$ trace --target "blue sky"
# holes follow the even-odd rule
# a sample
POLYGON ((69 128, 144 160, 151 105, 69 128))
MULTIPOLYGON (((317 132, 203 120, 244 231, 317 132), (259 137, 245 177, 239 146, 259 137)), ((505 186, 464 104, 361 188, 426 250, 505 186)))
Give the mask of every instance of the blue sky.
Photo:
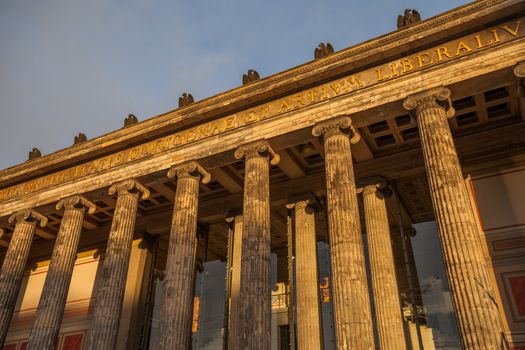
POLYGON ((0 0, 0 169, 24 162, 30 149, 38 146, 44 155, 69 146, 80 131, 92 138, 120 128, 127 114, 132 113, 142 120, 176 108, 180 94, 188 90, 198 100, 241 85, 242 74, 253 67, 264 77, 312 60, 314 48, 321 42, 330 42, 338 50, 395 30, 397 17, 406 8, 416 8, 424 19, 467 3, 459 0, 422 1, 396 0, 257 1, 237 0, 150 1, 146 0, 111 1, 96 0, 0 0))

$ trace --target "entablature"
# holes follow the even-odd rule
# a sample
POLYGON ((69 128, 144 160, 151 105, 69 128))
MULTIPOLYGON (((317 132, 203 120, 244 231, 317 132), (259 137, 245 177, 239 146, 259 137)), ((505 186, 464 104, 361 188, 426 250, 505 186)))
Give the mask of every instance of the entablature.
MULTIPOLYGON (((525 11, 525 3, 517 0, 485 0, 471 3, 423 21, 401 30, 396 31, 334 53, 322 59, 316 60, 203 100, 85 142, 4 170, 0 172, 0 187, 2 188, 85 162, 106 155, 195 126, 204 121, 210 121, 244 112, 248 117, 254 106, 265 106, 268 101, 295 94, 299 91, 308 92, 312 87, 323 83, 350 80, 348 84, 351 88, 360 87, 359 80, 351 80, 352 74, 360 74, 364 71, 370 70, 377 75, 377 80, 384 80, 386 71, 375 72, 373 68, 406 55, 480 29, 490 24, 516 18, 525 11)), ((422 57, 424 64, 426 56, 422 57)), ((399 69, 406 70, 407 66, 399 69)))

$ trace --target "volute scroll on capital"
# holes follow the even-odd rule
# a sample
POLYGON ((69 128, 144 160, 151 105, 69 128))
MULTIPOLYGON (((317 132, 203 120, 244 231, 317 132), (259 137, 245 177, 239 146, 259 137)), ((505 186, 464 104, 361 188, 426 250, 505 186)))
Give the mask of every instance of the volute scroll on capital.
POLYGON ((321 211, 323 207, 319 198, 315 194, 311 192, 307 192, 302 194, 290 196, 287 201, 285 205, 287 209, 301 208, 300 209, 308 207, 317 212, 321 211))
POLYGON ((513 70, 514 75, 517 79, 518 83, 518 89, 517 93, 519 97, 525 98, 525 61, 522 61, 515 66, 513 70))
POLYGON ((342 134, 346 134, 350 136, 350 140, 351 144, 355 144, 359 142, 361 138, 358 132, 352 124, 352 119, 347 116, 338 117, 317 123, 313 128, 312 131, 313 136, 327 138, 331 136, 342 134))
POLYGON ((141 193, 141 200, 147 200, 150 196, 150 190, 146 187, 136 180, 132 179, 128 179, 116 183, 110 186, 108 193, 109 195, 113 195, 116 193, 119 195, 133 194, 129 191, 135 190, 133 193, 141 193))
POLYGON ((226 222, 230 224, 236 222, 242 222, 243 218, 243 213, 242 208, 236 208, 229 210, 225 218, 226 222))
POLYGON ((25 222, 38 221, 41 227, 45 227, 48 222, 48 218, 35 210, 31 209, 23 209, 16 212, 11 215, 8 220, 10 224, 16 222, 17 223, 25 221, 25 222))
POLYGON ((96 205, 91 201, 81 195, 75 195, 61 199, 57 204, 55 209, 59 210, 65 208, 66 210, 71 209, 82 209, 83 206, 88 209, 88 214, 94 214, 96 210, 96 205))
POLYGON ((240 146, 235 150, 234 157, 237 159, 248 159, 252 158, 256 156, 269 157, 271 165, 277 165, 280 160, 280 156, 276 152, 269 142, 265 140, 260 140, 240 146))
POLYGON ((367 194, 381 193, 385 198, 389 198, 392 194, 392 192, 389 187, 388 182, 384 177, 378 176, 379 177, 374 177, 366 179, 362 181, 359 181, 358 187, 356 189, 357 194, 369 195, 367 194))
POLYGON ((409 111, 411 118, 416 119, 419 114, 424 111, 431 108, 440 108, 444 109, 448 119, 452 118, 455 114, 455 110, 452 104, 451 97, 451 92, 448 88, 442 87, 432 89, 411 95, 409 95, 403 102, 403 107, 409 111))
POLYGON ((211 179, 211 174, 203 167, 199 163, 195 161, 190 161, 185 163, 171 167, 167 174, 167 178, 175 178, 192 177, 201 180, 203 184, 209 183, 211 179))

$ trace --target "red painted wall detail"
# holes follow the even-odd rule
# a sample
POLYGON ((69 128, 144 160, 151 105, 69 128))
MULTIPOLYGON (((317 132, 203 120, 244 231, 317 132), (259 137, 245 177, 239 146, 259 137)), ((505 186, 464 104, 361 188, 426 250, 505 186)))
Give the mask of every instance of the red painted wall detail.
POLYGON ((509 283, 511 287, 512 293, 517 310, 520 316, 525 316, 525 276, 518 276, 509 278, 509 283))
POLYGON ((65 350, 81 350, 83 338, 83 334, 74 334, 76 335, 71 335, 65 336, 62 349, 65 350))

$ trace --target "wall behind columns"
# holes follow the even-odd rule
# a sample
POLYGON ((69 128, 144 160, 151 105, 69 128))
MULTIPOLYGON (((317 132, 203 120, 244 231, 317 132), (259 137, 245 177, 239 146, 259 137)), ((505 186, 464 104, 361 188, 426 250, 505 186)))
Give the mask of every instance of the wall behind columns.
MULTIPOLYGON (((95 250, 78 253, 68 294, 64 316, 60 332, 59 349, 76 350, 83 344, 85 334, 88 328, 101 272, 103 257, 98 255, 95 250)), ((135 348, 140 340, 141 329, 144 312, 144 302, 146 297, 149 272, 152 265, 152 243, 141 237, 133 241, 121 319, 117 349, 135 348)), ((49 261, 42 261, 37 263, 36 269, 27 271, 22 283, 7 340, 6 345, 14 344, 16 350, 28 339, 49 265, 49 261)))
POLYGON ((470 189, 474 195, 476 207, 486 242, 486 257, 494 272, 495 288, 499 293, 499 297, 503 306, 502 314, 504 315, 505 325, 509 335, 509 339, 517 349, 525 349, 525 199, 525 168, 519 168, 473 177, 469 185, 470 189))
MULTIPOLYGON (((94 256, 95 250, 81 253, 75 263, 70 287, 67 298, 63 322, 60 330, 59 349, 79 349, 86 331, 89 326, 89 314, 100 271, 100 259, 94 256)), ((38 262, 36 269, 26 271, 22 284, 7 339, 6 344, 21 344, 27 341, 34 319, 37 307, 49 266, 49 261, 38 262)))
POLYGON ((116 349, 123 349, 137 348, 140 342, 141 328, 144 322, 145 304, 147 295, 150 272, 153 262, 153 256, 152 254, 153 244, 144 238, 140 238, 133 241, 125 291, 119 332, 116 349))

